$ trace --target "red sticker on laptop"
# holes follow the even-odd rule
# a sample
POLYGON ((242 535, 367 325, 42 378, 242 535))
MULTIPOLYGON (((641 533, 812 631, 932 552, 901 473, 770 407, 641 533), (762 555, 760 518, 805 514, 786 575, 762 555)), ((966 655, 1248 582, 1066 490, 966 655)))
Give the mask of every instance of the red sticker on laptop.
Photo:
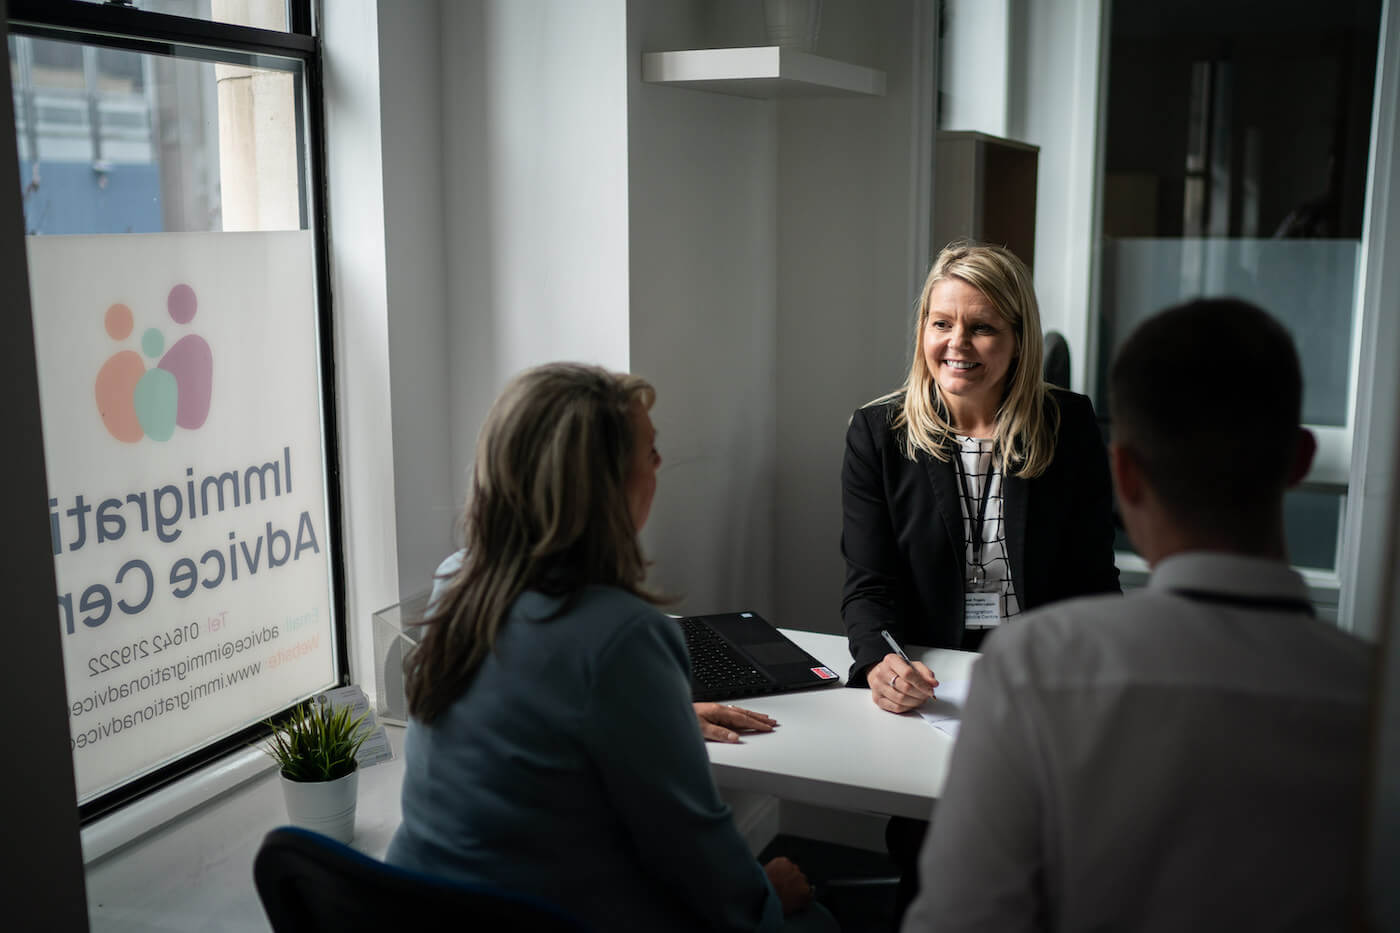
POLYGON ((823 666, 811 668, 811 672, 823 680, 837 679, 838 675, 828 668, 823 666))

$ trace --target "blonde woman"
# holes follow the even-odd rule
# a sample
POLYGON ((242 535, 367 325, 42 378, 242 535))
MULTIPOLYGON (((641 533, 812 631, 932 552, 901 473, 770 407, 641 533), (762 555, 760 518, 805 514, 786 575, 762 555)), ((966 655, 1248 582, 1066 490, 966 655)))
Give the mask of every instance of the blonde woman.
MULTIPOLYGON (((905 663, 880 635, 885 629, 901 644, 977 650, 988 633, 1029 609, 1069 597, 1120 589, 1113 554, 1112 492, 1106 452, 1089 399, 1043 382, 1041 323, 1028 269, 1012 252, 1000 247, 963 242, 944 248, 933 265, 920 296, 913 361, 904 387, 855 411, 848 429, 842 476, 843 510, 842 551, 847 567, 841 608, 854 661, 847 684, 868 688, 876 705, 895 714, 918 707, 935 692, 937 677, 921 662, 905 663)), ((902 876, 896 902, 901 912, 917 892, 916 860, 928 823, 894 816, 886 828, 887 847, 902 876)))
POLYGON ((642 585, 646 565, 636 536, 649 516, 660 460, 648 411, 655 395, 645 380, 588 366, 556 363, 526 371, 512 381, 492 408, 480 435, 466 523, 466 554, 438 590, 405 678, 412 722, 406 735, 403 821, 390 845, 388 861, 416 870, 542 898, 598 930, 818 930, 834 928, 829 914, 812 906, 810 885, 792 861, 779 858, 762 867, 751 857, 713 783, 690 695, 687 652, 678 625, 657 610, 642 585))
POLYGON ((847 566, 842 609, 854 662, 849 683, 867 686, 876 705, 895 713, 915 708, 930 696, 937 679, 923 664, 906 665, 879 635, 883 628, 902 643, 975 651, 988 633, 1029 609, 1071 596, 1119 590, 1113 555, 1112 494, 1105 449, 1089 399, 1043 382, 1041 323, 1028 269, 1013 253, 1001 247, 962 242, 942 250, 929 273, 919 301, 917 334, 911 369, 903 389, 858 409, 849 425, 843 469, 843 553, 847 566))

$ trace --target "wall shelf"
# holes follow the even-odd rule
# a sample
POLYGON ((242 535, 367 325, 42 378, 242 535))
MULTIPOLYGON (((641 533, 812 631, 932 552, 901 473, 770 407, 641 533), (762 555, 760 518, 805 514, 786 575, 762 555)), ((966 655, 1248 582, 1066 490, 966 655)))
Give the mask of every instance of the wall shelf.
POLYGON ((644 53, 642 57, 642 80, 646 82, 753 98, 789 98, 855 96, 881 96, 885 95, 886 77, 882 71, 776 46, 767 46, 644 53))

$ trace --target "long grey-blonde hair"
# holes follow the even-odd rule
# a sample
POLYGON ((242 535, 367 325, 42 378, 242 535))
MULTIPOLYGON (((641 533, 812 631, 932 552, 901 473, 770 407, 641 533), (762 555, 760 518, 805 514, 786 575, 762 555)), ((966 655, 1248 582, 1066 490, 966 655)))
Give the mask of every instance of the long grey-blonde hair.
POLYGON ((589 584, 615 586, 649 599, 641 585, 646 568, 629 507, 627 481, 635 443, 634 410, 638 404, 650 409, 655 397, 653 387, 641 378, 582 364, 554 363, 517 374, 494 403, 478 437, 473 481, 464 519, 465 559, 441 598, 422 622, 424 636, 407 664, 406 689, 410 713, 422 722, 431 722, 463 692, 492 649, 514 601, 526 588, 567 597, 589 584))
POLYGON ((925 359, 922 346, 934 287, 944 279, 957 278, 978 289, 1012 330, 1017 345, 1004 396, 996 416, 994 452, 997 468, 1006 474, 1029 478, 1042 474, 1052 462, 1058 423, 1058 411, 1042 377, 1043 341, 1039 313, 1029 270, 1009 249, 998 246, 958 240, 942 250, 932 266, 919 299, 912 366, 905 384, 894 397, 904 396, 893 427, 904 432, 904 454, 912 460, 920 450, 943 462, 953 455, 955 430, 945 399, 925 359))

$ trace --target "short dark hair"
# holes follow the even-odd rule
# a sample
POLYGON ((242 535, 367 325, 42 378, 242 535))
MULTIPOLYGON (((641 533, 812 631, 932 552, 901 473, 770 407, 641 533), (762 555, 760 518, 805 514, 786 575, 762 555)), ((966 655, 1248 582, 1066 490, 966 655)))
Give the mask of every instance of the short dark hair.
POLYGON ((1198 528, 1225 529, 1241 518, 1254 519, 1278 510, 1296 458, 1301 414, 1302 381, 1299 359, 1291 336, 1273 317, 1259 307, 1235 298, 1198 299, 1160 312, 1139 325, 1120 348, 1110 370, 1109 403, 1115 442, 1134 453, 1158 497, 1184 521, 1198 528))

